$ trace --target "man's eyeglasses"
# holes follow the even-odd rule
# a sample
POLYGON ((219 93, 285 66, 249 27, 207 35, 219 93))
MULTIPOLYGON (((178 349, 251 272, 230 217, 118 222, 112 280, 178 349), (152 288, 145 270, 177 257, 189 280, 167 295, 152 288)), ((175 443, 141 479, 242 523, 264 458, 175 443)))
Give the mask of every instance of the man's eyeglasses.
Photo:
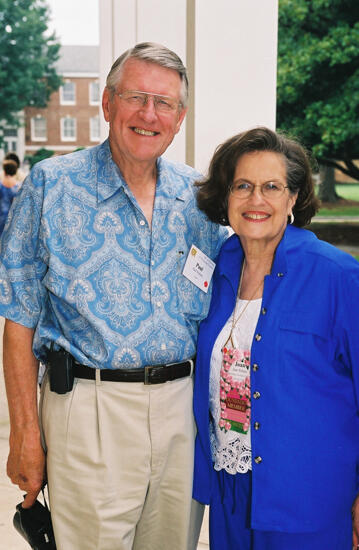
POLYGON ((284 186, 282 183, 273 181, 266 182, 262 184, 256 185, 246 181, 238 180, 231 185, 230 191, 232 195, 238 198, 248 198, 254 191, 254 187, 259 187, 262 194, 265 198, 274 200, 281 197, 288 186, 284 186))
POLYGON ((121 93, 116 93, 122 100, 126 102, 129 107, 135 109, 143 108, 148 102, 151 97, 156 111, 162 113, 170 113, 176 111, 182 104, 174 98, 162 95, 156 94, 152 94, 144 92, 138 91, 132 91, 128 90, 121 93))

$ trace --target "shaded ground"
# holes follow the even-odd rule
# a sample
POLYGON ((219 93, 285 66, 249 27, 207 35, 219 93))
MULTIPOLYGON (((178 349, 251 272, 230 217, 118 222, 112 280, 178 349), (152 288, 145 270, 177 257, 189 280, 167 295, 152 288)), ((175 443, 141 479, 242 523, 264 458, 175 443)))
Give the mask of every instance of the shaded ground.
POLYGON ((322 202, 321 205, 322 208, 331 209, 335 209, 335 208, 348 206, 353 207, 358 207, 359 210, 359 202, 354 200, 344 199, 346 198, 340 198, 337 202, 333 203, 326 202, 322 202))
POLYGON ((306 228, 312 231, 321 239, 336 245, 342 245, 359 246, 359 217, 357 222, 347 222, 343 221, 337 222, 313 222, 306 228))
POLYGON ((322 202, 321 208, 333 211, 332 217, 326 216, 321 219, 317 216, 314 220, 307 228, 315 233, 321 239, 335 245, 351 247, 359 247, 359 201, 352 200, 341 198, 337 202, 333 203, 322 202), (343 214, 348 207, 348 213, 354 209, 358 208, 358 215, 351 216, 346 218, 343 214), (336 217, 335 209, 338 210, 338 216, 336 217))

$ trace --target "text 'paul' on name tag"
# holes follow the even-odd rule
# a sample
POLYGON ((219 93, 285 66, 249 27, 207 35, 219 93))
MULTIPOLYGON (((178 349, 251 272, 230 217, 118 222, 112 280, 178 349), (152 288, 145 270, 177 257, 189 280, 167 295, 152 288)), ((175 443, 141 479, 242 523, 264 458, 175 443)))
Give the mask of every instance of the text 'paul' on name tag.
POLYGON ((207 294, 209 286, 216 264, 212 260, 197 247, 192 245, 183 269, 183 275, 199 288, 207 294))

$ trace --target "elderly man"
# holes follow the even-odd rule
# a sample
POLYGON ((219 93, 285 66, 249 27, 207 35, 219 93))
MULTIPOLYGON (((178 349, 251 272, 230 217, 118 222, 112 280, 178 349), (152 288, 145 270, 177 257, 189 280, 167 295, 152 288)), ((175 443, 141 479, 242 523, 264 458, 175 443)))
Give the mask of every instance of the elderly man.
POLYGON ((207 312, 212 264, 225 235, 196 209, 193 182, 200 175, 187 166, 171 163, 161 157, 177 133, 186 114, 187 86, 186 70, 177 55, 161 45, 142 43, 124 53, 112 66, 103 95, 103 113, 109 124, 109 139, 99 146, 37 164, 24 184, 2 238, 0 312, 7 319, 4 337, 4 365, 11 424, 8 476, 27 494, 23 507, 31 507, 41 487, 46 467, 57 550, 184 550, 197 544, 190 525, 199 512, 191 502, 194 426, 192 415, 192 375, 198 324, 207 312), (37 409, 37 381, 39 360, 47 366, 41 390, 40 416, 37 409))

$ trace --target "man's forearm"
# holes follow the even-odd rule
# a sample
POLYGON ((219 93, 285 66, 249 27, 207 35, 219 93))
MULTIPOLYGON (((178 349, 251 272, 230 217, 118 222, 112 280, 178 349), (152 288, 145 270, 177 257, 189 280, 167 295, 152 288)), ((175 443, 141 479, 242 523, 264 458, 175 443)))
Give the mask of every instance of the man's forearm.
POLYGON ((10 421, 11 429, 22 429, 31 425, 38 426, 37 397, 37 388, 38 362, 32 352, 33 330, 6 319, 4 331, 3 352, 3 362, 5 382, 9 408, 10 421))

